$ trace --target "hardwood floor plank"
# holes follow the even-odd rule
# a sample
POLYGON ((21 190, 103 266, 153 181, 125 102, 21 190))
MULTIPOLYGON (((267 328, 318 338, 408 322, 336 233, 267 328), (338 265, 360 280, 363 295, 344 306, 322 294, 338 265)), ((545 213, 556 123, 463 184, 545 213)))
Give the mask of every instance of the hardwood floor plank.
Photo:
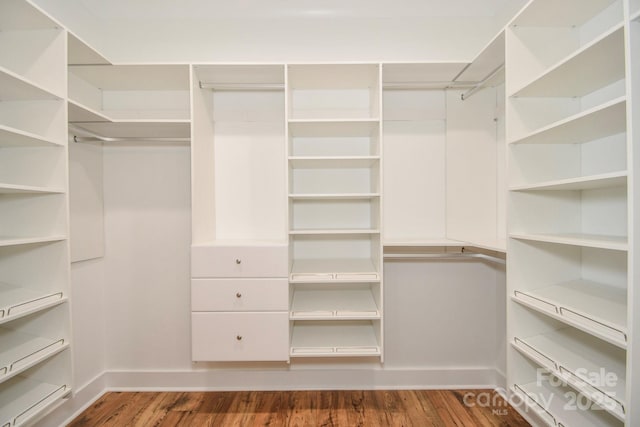
POLYGON ((173 392, 161 393, 139 392, 114 392, 106 394, 69 424, 70 427, 149 427, 190 426, 205 427, 236 426, 306 427, 311 426, 334 427, 411 427, 442 427, 457 426, 490 427, 507 426, 511 427, 528 426, 525 420, 498 395, 492 390, 381 390, 374 391, 344 390, 334 391, 277 391, 261 392, 249 391, 227 392, 173 392))

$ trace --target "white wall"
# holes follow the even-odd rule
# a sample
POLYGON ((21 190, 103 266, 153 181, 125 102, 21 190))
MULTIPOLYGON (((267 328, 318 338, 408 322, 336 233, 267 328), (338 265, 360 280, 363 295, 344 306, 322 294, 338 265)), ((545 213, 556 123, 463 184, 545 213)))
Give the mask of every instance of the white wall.
POLYGON ((191 236, 190 211, 190 148, 186 146, 111 146, 105 146, 104 157, 105 232, 106 237, 105 278, 105 300, 109 310, 107 314, 106 348, 108 370, 151 370, 188 369, 190 365, 190 266, 189 259, 191 236))

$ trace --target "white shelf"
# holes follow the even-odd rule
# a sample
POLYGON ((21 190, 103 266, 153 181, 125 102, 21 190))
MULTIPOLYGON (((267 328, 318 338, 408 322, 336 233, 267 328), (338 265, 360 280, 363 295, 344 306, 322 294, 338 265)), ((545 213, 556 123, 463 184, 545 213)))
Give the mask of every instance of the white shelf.
POLYGON ((380 197, 380 193, 346 193, 342 194, 336 193, 331 194, 290 194, 289 198, 293 200, 351 200, 372 199, 380 197))
POLYGON ((570 233, 556 234, 526 233, 511 233, 510 237, 516 239, 560 244, 578 246, 624 251, 628 251, 628 245, 626 237, 597 235, 589 234, 570 233))
POLYGON ((627 183, 627 171, 614 172, 590 176, 549 181, 534 184, 512 187, 510 191, 527 191, 550 190, 587 190, 625 186, 627 183))
POLYGON ((0 183, 0 194, 28 194, 33 193, 37 194, 46 193, 44 194, 53 193, 64 193, 65 190, 61 188, 55 188, 34 186, 16 185, 12 184, 0 183))
POLYGON ((17 427, 25 424, 36 415, 60 400, 71 391, 69 386, 65 385, 55 385, 41 382, 30 379, 18 377, 14 378, 6 382, 0 392, 0 425, 5 426, 17 427))
POLYGON ((380 276, 371 259, 366 259, 356 258, 354 259, 298 259, 294 260, 290 276, 291 282, 345 281, 376 281, 380 280, 380 276))
POLYGON ((70 123, 89 122, 107 122, 113 120, 108 117, 102 112, 95 110, 83 104, 72 99, 68 99, 68 120, 70 123))
POLYGON ((0 328, 0 341, 3 347, 0 351, 0 384, 10 378, 69 347, 68 342, 64 339, 53 339, 32 335, 19 333, 15 331, 0 328))
POLYGON ((515 384, 513 390, 522 400, 527 406, 543 418, 546 423, 551 426, 565 427, 600 426, 610 426, 621 425, 621 423, 616 423, 614 419, 605 412, 601 410, 577 410, 581 402, 579 396, 566 387, 556 387, 552 386, 546 381, 523 384, 515 384), (577 401, 573 401, 573 396, 578 397, 577 401), (567 398, 571 395, 571 399, 567 398))
POLYGON ((627 302, 625 290, 585 280, 575 280, 533 290, 515 290, 512 297, 515 301, 569 324, 620 347, 625 348, 627 343, 627 302))
POLYGON ((362 136, 363 133, 369 133, 376 129, 380 121, 380 117, 350 118, 329 117, 325 118, 290 118, 288 121, 291 136, 307 136, 313 134, 320 136, 362 136))
POLYGON ((554 0, 538 0, 528 5, 513 21, 513 25, 522 26, 551 27, 571 27, 580 26, 610 5, 616 0, 564 0, 561 2, 554 0))
POLYGON ((67 300, 67 296, 61 291, 57 292, 41 291, 20 287, 12 286, 4 283, 0 283, 0 324, 10 321, 15 319, 62 303, 67 300))
POLYGON ((626 131, 626 97, 620 97, 587 110, 550 124, 510 143, 513 144, 541 144, 545 143, 554 144, 583 143, 626 131))
POLYGON ((293 300, 291 306, 290 318, 293 320, 364 319, 380 319, 380 313, 373 297, 371 290, 367 289, 305 289, 297 288, 293 294, 293 300))
POLYGON ((372 325, 368 322, 347 322, 343 321, 327 322, 309 321, 311 322, 296 322, 293 327, 290 357, 335 357, 358 356, 379 356, 381 352, 372 325))
POLYGON ((630 18, 630 21, 637 22, 635 23, 640 23, 640 10, 636 11, 635 11, 630 18))
POLYGON ((62 98, 37 84, 5 68, 0 66, 0 98, 3 101, 16 101, 39 100, 61 100, 62 98))
POLYGON ((625 413, 626 375, 625 363, 626 359, 624 350, 613 348, 607 344, 594 339, 588 335, 573 328, 562 329, 522 339, 516 337, 512 345, 530 359, 553 372, 557 376, 602 406, 619 419, 624 420, 625 413))
POLYGON ((14 246, 32 244, 53 242, 65 240, 67 236, 61 235, 53 235, 55 236, 41 237, 27 237, 21 238, 0 236, 0 247, 9 246, 14 246))
POLYGON ((70 73, 89 83, 94 87, 106 91, 114 90, 123 91, 185 90, 189 90, 189 65, 176 64, 137 65, 121 65, 69 66, 70 73))
POLYGON ((624 78, 624 26, 620 24, 558 63, 547 70, 531 82, 515 92, 510 96, 517 97, 580 97, 597 89, 624 78))
POLYGON ((57 141, 44 137, 40 135, 18 129, 0 124, 0 146, 45 146, 49 145, 62 146, 63 144, 57 141))
POLYGON ((380 157, 378 156, 350 156, 346 157, 338 156, 334 156, 330 157, 289 157, 288 159, 291 166, 295 168, 316 169, 323 169, 342 168, 346 169, 361 168, 365 168, 373 166, 379 163, 380 157))
POLYGON ((107 138, 150 138, 190 138, 190 120, 122 120, 106 122, 107 121, 79 123, 75 125, 92 133, 100 135, 107 138))
POLYGON ((302 229, 300 230, 290 230, 289 233, 291 235, 369 235, 380 234, 380 229, 302 229))
POLYGON ((409 247, 413 248, 428 247, 458 247, 467 245, 467 243, 462 241, 455 240, 443 238, 441 239, 419 240, 385 240, 382 245, 386 248, 409 247))

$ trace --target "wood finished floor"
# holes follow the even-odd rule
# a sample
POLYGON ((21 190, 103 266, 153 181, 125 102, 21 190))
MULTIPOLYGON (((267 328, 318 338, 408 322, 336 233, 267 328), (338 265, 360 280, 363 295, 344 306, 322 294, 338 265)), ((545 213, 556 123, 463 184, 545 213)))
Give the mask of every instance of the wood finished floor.
POLYGON ((527 422, 501 398, 489 390, 395 390, 391 391, 314 391, 236 392, 111 392, 106 394, 69 424, 70 427, 132 426, 149 427, 187 426, 191 427, 212 426, 301 426, 362 426, 366 427, 399 426, 530 426, 527 422))

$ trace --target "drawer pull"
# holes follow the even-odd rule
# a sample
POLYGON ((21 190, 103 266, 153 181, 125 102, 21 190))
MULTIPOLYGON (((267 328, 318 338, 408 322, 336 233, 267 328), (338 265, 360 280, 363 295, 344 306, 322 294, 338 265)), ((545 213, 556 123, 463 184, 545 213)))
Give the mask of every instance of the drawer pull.
POLYGON ((242 260, 241 262, 241 259, 237 259, 235 260, 236 264, 239 264, 237 265, 241 264, 242 260))
POLYGON ((240 341, 244 338, 240 335, 237 335, 236 338, 237 341, 240 341))
POLYGON ((237 292, 236 295, 237 298, 241 298, 242 296, 243 295, 239 292, 237 292))

